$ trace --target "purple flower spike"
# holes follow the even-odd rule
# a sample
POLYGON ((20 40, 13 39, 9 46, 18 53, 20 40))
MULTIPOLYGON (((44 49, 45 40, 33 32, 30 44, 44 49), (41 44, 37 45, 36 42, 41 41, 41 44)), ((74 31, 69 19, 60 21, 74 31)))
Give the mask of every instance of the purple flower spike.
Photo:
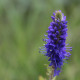
POLYGON ((47 31, 48 35, 45 40, 46 42, 46 44, 44 46, 45 49, 43 50, 47 51, 45 53, 43 52, 48 58, 49 56, 49 60, 47 61, 50 61, 50 65, 48 66, 54 66, 54 76, 59 75, 59 74, 61 70, 62 65, 63 67, 63 61, 64 63, 66 59, 67 60, 70 56, 71 55, 68 51, 67 53, 67 50, 70 51, 72 50, 72 47, 66 47, 66 42, 65 44, 67 33, 67 29, 68 31, 67 27, 66 23, 67 25, 66 16, 64 16, 64 15, 61 11, 60 9, 59 11, 55 11, 55 14, 54 12, 52 17, 51 15, 51 17, 53 21, 51 22, 49 27, 47 28, 50 30, 47 31))

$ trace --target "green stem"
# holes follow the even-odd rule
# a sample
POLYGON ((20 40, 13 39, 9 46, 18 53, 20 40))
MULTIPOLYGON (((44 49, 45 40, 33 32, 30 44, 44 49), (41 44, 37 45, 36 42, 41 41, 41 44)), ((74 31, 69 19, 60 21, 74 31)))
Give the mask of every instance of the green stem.
POLYGON ((51 73, 49 78, 51 78, 48 80, 53 80, 54 71, 54 67, 52 65, 52 68, 51 73))

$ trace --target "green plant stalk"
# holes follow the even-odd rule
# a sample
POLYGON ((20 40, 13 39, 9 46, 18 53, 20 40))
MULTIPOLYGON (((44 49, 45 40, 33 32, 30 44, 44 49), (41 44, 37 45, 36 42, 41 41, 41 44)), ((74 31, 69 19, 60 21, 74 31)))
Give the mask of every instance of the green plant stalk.
POLYGON ((55 80, 54 73, 54 67, 52 65, 51 72, 49 78, 49 80, 55 80))

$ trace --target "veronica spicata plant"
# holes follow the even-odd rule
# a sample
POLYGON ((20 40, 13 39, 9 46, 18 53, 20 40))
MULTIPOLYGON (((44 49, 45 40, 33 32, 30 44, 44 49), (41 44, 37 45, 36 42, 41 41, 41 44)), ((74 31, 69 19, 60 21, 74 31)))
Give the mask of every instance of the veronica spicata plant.
POLYGON ((51 66, 53 70, 52 74, 51 75, 55 76, 60 74, 58 73, 60 73, 64 62, 66 62, 66 61, 70 56, 71 55, 70 52, 66 52, 69 51, 73 50, 72 49, 72 47, 65 47, 67 46, 66 42, 67 32, 68 29, 66 23, 67 25, 66 16, 64 16, 64 14, 60 11, 62 10, 57 10, 59 11, 55 11, 55 14, 54 12, 52 17, 51 15, 51 17, 53 21, 51 22, 49 27, 48 28, 48 32, 47 30, 48 35, 45 35, 45 39, 43 39, 46 43, 43 47, 43 49, 41 49, 41 52, 45 54, 45 56, 46 56, 50 59, 47 61, 51 61, 50 62, 49 66, 51 66))

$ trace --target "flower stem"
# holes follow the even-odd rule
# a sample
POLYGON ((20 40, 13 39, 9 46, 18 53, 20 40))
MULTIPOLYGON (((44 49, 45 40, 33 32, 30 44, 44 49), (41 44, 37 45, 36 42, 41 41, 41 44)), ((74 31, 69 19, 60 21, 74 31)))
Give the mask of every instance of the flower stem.
POLYGON ((50 75, 49 80, 53 80, 54 71, 54 67, 52 66, 51 74, 50 75))

